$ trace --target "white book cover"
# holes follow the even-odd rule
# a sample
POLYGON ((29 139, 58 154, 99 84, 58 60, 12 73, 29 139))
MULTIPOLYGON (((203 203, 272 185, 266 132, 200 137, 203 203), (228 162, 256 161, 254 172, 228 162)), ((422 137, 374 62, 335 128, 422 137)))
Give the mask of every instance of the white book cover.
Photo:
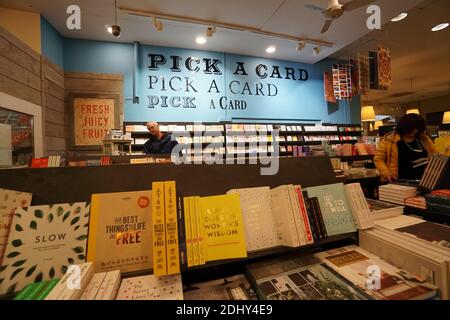
POLYGON ((271 196, 272 208, 273 214, 275 218, 277 230, 277 236, 280 242, 280 245, 291 247, 296 247, 300 246, 300 242, 297 234, 296 225, 293 214, 293 209, 291 205, 289 194, 288 186, 281 186, 277 188, 271 189, 271 196))
POLYGON ((15 209, 19 207, 28 207, 31 205, 32 195, 31 193, 22 192, 13 190, 4 189, 0 189, 0 265, 2 265, 3 256, 6 246, 15 209))
POLYGON ((237 189, 228 191, 227 194, 231 194, 236 193, 240 195, 240 200, 245 227, 247 251, 250 252, 273 247, 278 246, 279 242, 277 238, 276 223, 272 213, 270 193, 270 187, 259 187, 257 188, 237 189))
POLYGON ((0 294, 18 292, 30 283, 50 280, 54 278, 61 278, 66 271, 69 265, 83 263, 86 258, 86 248, 89 214, 89 205, 84 202, 79 203, 33 206, 26 208, 17 208, 14 215, 3 262, 0 268, 0 294))
POLYGON ((360 230, 365 230, 374 227, 374 223, 370 213, 370 210, 363 192, 361 187, 359 183, 354 183, 356 184, 351 184, 345 185, 345 189, 348 200, 351 207, 352 214, 360 230))
POLYGON ((158 277, 151 275, 143 276, 131 278, 123 279, 117 296, 115 300, 183 300, 183 296, 181 275, 174 275, 158 277))

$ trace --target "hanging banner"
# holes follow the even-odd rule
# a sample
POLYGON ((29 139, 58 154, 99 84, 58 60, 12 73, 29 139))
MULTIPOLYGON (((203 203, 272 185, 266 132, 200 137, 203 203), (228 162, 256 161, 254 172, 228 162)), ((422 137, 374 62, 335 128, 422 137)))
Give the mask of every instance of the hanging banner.
POLYGON ((378 47, 378 88, 381 89, 386 90, 392 85, 391 68, 391 53, 389 49, 382 47, 378 47))
POLYGON ((365 55, 358 53, 358 63, 359 79, 358 84, 359 82, 359 93, 363 95, 367 94, 369 90, 369 85, 370 81, 369 76, 369 60, 367 55, 365 55))
POLYGON ((334 94, 333 79, 332 73, 328 71, 324 72, 324 87, 325 97, 325 101, 332 103, 337 103, 337 101, 334 94))

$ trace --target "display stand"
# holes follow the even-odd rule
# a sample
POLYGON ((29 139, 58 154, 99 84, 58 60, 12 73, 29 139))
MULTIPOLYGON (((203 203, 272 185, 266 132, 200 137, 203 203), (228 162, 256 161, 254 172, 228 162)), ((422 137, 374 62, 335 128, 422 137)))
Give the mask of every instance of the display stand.
MULTIPOLYGON (((151 189, 152 182, 172 180, 176 181, 177 192, 179 196, 207 196, 223 194, 231 189, 267 186, 273 188, 281 185, 292 184, 307 187, 337 183, 329 157, 312 157, 308 158, 285 158, 279 159, 279 169, 277 174, 272 176, 262 176, 260 172, 262 164, 198 165, 153 164, 139 165, 128 165, 88 167, 25 169, 0 171, 0 188, 5 188, 33 193, 33 205, 80 202, 86 201, 90 202, 91 194, 96 193, 123 192, 151 189)), ((248 259, 242 259, 209 263, 204 266, 183 271, 183 281, 198 281, 207 277, 216 278, 224 276, 233 271, 244 272, 246 263, 257 260, 293 252, 309 252, 320 248, 355 243, 357 238, 356 233, 351 233, 328 238, 309 246, 301 247, 295 249, 282 247, 250 253, 248 259)), ((148 273, 152 270, 143 270, 142 272, 124 275, 127 276, 148 273)))

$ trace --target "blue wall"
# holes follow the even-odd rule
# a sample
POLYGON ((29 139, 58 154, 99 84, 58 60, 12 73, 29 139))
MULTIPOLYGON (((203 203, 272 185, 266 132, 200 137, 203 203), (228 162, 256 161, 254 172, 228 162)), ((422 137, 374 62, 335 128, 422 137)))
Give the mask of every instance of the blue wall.
POLYGON ((63 39, 53 26, 41 15, 41 45, 42 55, 44 56, 54 63, 63 68, 63 39))
MULTIPOLYGON (((68 71, 110 73, 124 74, 125 119, 125 121, 145 121, 149 120, 164 121, 227 121, 239 118, 255 118, 265 120, 286 121, 312 119, 335 123, 360 123, 360 100, 358 96, 351 101, 341 101, 337 104, 330 104, 324 101, 323 71, 330 68, 335 61, 329 59, 314 65, 309 65, 290 62, 212 52, 152 46, 140 46, 139 55, 138 88, 140 104, 133 104, 131 100, 133 93, 133 45, 129 44, 73 39, 64 39, 64 69, 68 71), (261 79, 255 75, 255 66, 261 63, 270 67, 277 64, 281 71, 286 67, 306 69, 310 75, 307 82, 283 79, 261 79), (219 59, 222 75, 207 74, 189 71, 184 68, 184 61, 188 57, 219 59), (182 101, 183 97, 194 97, 195 108, 171 107, 161 106, 161 96, 171 97, 176 96, 182 101), (168 82, 173 76, 180 77, 184 82, 187 77, 197 92, 182 92, 183 90, 176 92, 168 88, 168 82), (245 100, 247 104, 246 110, 222 110, 217 103, 222 96, 227 96, 228 102, 232 99, 245 100), (260 83, 266 88, 269 83, 277 86, 278 92, 277 97, 255 96, 255 83, 260 83), (163 54, 168 62, 156 71, 148 70, 149 61, 148 53, 163 54), (181 65, 182 71, 174 73, 170 69, 170 55, 182 56, 181 65), (246 81, 249 85, 253 94, 233 94, 230 90, 230 84, 232 80, 240 81, 240 86, 235 81, 233 90, 242 89, 246 81), (233 74, 238 61, 244 63, 247 76, 237 76, 233 74), (148 95, 160 98, 158 105, 150 107, 148 95), (154 76, 153 80, 158 82, 150 90, 149 77, 154 76), (208 93, 213 80, 215 80, 217 88, 208 93), (211 107, 211 100, 215 101, 215 109, 211 107), (165 87, 162 87, 163 77, 165 81, 165 87)), ((182 84, 175 78, 177 86, 182 84)))

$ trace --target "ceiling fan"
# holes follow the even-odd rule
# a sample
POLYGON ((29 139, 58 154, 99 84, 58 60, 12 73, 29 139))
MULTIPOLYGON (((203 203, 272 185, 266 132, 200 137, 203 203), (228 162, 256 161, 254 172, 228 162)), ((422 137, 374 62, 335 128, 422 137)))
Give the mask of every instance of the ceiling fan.
POLYGON ((318 6, 309 4, 304 7, 314 10, 321 11, 325 18, 325 23, 321 31, 322 34, 327 32, 332 24, 333 20, 337 19, 342 16, 346 12, 352 11, 362 7, 368 5, 376 0, 354 0, 349 2, 345 4, 341 4, 338 0, 329 0, 328 6, 327 10, 318 6))

